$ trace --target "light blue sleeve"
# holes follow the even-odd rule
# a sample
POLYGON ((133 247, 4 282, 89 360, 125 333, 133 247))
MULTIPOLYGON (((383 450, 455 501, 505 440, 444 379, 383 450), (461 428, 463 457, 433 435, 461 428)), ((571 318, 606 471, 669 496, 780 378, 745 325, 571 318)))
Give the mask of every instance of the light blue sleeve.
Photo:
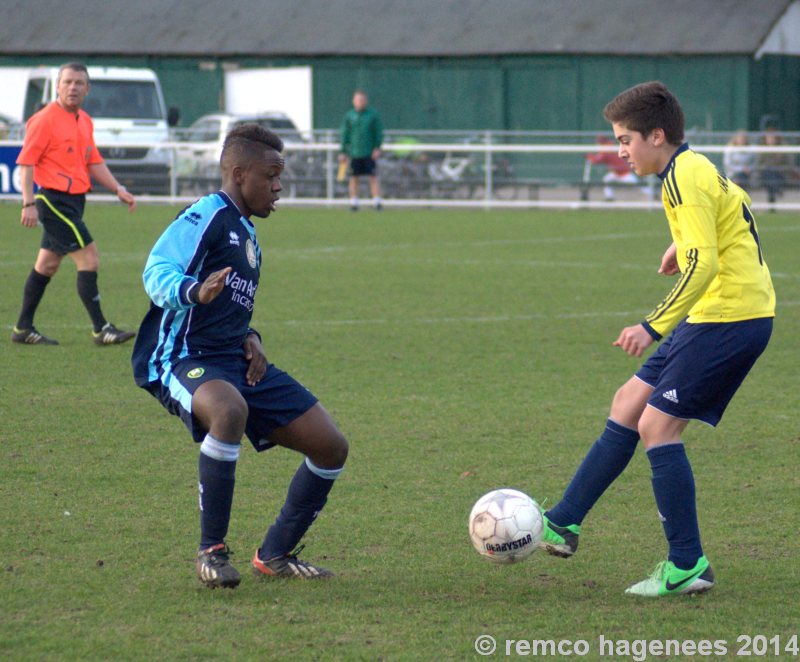
POLYGON ((198 283, 197 277, 207 250, 205 239, 209 227, 218 208, 209 209, 209 205, 203 203, 216 196, 208 196, 183 212, 164 232, 156 242, 148 258, 143 274, 144 288, 151 300, 159 307, 172 310, 185 310, 195 305, 188 297, 189 290, 198 283))

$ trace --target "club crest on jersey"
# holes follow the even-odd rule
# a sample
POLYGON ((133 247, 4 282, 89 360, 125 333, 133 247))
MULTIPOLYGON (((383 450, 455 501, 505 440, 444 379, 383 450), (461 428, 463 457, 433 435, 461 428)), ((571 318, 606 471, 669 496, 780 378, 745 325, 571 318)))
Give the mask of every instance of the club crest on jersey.
POLYGON ((239 240, 239 236, 235 231, 231 231, 229 234, 230 240, 230 245, 238 246, 240 245, 239 240))
POLYGON ((246 242, 246 254, 248 262, 251 267, 255 269, 257 265, 257 260, 255 246, 251 239, 249 237, 246 242))
POLYGON ((198 367, 191 370, 187 373, 187 377, 192 379, 196 379, 200 377, 204 374, 205 370, 201 367, 198 367))

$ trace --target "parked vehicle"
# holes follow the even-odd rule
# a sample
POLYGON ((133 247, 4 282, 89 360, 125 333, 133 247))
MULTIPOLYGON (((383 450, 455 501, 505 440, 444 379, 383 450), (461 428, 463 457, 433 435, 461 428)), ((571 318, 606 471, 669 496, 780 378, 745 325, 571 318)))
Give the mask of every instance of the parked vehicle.
POLYGON ((18 122, 3 114, 0 114, 0 140, 8 140, 19 139, 22 135, 23 126, 18 122))
POLYGON ((220 186, 220 170, 219 161, 224 141, 230 130, 245 123, 255 123, 273 131, 284 140, 286 167, 282 178, 287 197, 321 195, 324 190, 324 175, 321 159, 307 151, 296 148, 306 142, 292 120, 283 112, 269 112, 251 115, 224 113, 207 114, 197 119, 190 127, 176 131, 176 140, 193 144, 184 148, 178 147, 176 155, 176 163, 179 193, 203 194, 220 186))
MULTIPOLYGON (((90 91, 84 102, 84 110, 92 117, 95 131, 95 143, 118 181, 135 193, 169 194, 170 188, 171 155, 169 150, 153 145, 168 140, 169 127, 178 122, 178 109, 166 109, 159 81, 154 71, 145 68, 89 67, 90 91)), ((32 70, 29 75, 24 105, 24 121, 46 104, 56 100, 57 67, 43 67, 32 70)))

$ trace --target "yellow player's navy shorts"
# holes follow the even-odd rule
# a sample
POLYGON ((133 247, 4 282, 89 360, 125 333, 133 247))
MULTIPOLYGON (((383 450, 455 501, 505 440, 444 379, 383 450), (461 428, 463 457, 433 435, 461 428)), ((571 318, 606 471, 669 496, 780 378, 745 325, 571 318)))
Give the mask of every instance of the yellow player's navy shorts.
POLYGON ((682 419, 697 419, 714 427, 718 424, 728 404, 750 370, 767 345, 772 331, 773 318, 762 318, 737 322, 691 324, 683 320, 636 373, 636 377, 655 389, 648 400, 649 405, 671 416, 682 419))

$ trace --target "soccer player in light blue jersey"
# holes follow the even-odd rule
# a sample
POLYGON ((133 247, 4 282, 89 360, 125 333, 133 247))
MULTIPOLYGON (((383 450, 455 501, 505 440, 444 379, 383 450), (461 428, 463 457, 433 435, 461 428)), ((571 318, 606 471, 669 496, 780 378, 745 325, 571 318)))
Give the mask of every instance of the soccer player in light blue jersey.
POLYGON ((225 140, 221 156, 222 190, 204 197, 180 213, 153 246, 144 271, 144 285, 152 304, 140 327, 132 359, 135 382, 156 397, 171 414, 179 416, 199 444, 200 542, 195 565, 198 578, 205 586, 235 588, 241 577, 230 561, 226 542, 241 440, 245 433, 258 452, 277 444, 305 455, 290 485, 284 505, 250 563, 258 577, 320 578, 333 576, 330 571, 299 559, 296 547, 325 504, 335 480, 342 471, 348 452, 347 441, 317 399, 302 385, 267 361, 260 336, 250 325, 259 278, 261 254, 251 216, 266 218, 274 211, 281 188, 283 142, 273 133, 251 123, 232 130, 225 140))
POLYGON ((581 523, 601 495, 626 468, 641 437, 652 469, 652 487, 668 544, 668 556, 649 577, 629 587, 626 593, 648 597, 700 593, 714 586, 714 574, 702 548, 696 510, 694 476, 680 436, 691 418, 716 427, 725 409, 770 339, 775 311, 775 295, 746 192, 717 171, 709 159, 692 151, 684 140, 684 116, 679 102, 661 82, 647 82, 626 90, 609 103, 604 111, 619 144, 619 154, 639 177, 657 173, 662 183, 662 200, 673 241, 664 254, 659 273, 679 277, 670 292, 641 323, 624 328, 613 345, 638 358, 652 343, 664 340, 632 378, 616 391, 606 426, 573 477, 561 501, 545 513, 545 534, 542 546, 552 554, 569 558, 577 549, 581 523))

